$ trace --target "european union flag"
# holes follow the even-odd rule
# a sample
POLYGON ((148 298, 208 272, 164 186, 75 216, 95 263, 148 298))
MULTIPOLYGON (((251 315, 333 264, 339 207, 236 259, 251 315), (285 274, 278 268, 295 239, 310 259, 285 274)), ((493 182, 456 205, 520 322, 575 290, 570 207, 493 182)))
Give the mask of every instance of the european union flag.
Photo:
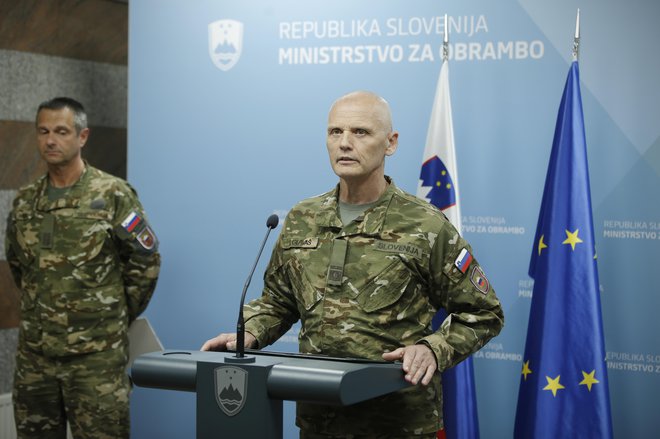
POLYGON ((529 275, 535 279, 520 384, 514 438, 612 438, 611 418, 597 266, 591 204, 587 156, 580 88, 578 62, 574 60, 569 72, 559 110, 529 271, 529 275))

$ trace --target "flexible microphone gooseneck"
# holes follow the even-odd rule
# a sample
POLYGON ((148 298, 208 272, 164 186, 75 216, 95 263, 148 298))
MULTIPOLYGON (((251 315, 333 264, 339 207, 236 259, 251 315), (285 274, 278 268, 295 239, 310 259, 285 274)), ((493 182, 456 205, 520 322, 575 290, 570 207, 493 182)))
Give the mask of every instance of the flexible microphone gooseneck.
POLYGON ((268 217, 266 224, 268 228, 267 232, 262 242, 256 259, 247 279, 243 289, 241 298, 237 324, 237 333, 236 358, 240 359, 245 357, 245 333, 243 309, 246 293, 250 284, 252 276, 254 272, 267 240, 272 229, 277 227, 279 220, 278 215, 274 214, 268 217))

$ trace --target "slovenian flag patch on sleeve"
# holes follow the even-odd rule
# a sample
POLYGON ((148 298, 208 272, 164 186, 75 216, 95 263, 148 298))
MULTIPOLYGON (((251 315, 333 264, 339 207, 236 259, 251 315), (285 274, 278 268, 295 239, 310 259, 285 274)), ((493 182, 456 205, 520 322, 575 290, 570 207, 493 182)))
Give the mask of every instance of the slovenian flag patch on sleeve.
POLYGON ((463 248, 456 259, 454 264, 462 273, 466 273, 467 270, 473 258, 469 251, 465 248, 463 248))
POLYGON ((141 217, 134 211, 132 211, 124 220, 121 224, 121 225, 126 231, 130 233, 134 231, 137 226, 141 221, 141 217))

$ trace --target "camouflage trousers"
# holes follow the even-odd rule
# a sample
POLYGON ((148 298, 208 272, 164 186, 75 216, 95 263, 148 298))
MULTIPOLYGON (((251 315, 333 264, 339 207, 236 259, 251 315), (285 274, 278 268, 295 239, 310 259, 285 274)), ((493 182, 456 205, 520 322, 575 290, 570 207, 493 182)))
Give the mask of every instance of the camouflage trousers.
POLYGON ((129 412, 129 396, 131 385, 125 370, 127 357, 125 348, 94 353, 57 358, 49 358, 19 347, 16 358, 16 367, 13 396, 14 412, 19 439, 66 439, 66 421, 70 424, 72 434, 75 439, 118 439, 128 438, 130 433, 129 412))

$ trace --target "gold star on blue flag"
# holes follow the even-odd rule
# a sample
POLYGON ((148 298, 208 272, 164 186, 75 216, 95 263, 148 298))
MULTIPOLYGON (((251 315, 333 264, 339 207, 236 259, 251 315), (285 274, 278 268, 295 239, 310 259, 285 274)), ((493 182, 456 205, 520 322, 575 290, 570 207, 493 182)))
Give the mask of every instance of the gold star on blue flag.
POLYGON ((578 61, 573 61, 567 79, 559 110, 528 274, 534 279, 534 284, 520 384, 514 434, 516 439, 566 437, 604 439, 612 438, 611 416, 601 310, 597 264, 593 249, 595 248, 586 145, 579 81, 578 61))

